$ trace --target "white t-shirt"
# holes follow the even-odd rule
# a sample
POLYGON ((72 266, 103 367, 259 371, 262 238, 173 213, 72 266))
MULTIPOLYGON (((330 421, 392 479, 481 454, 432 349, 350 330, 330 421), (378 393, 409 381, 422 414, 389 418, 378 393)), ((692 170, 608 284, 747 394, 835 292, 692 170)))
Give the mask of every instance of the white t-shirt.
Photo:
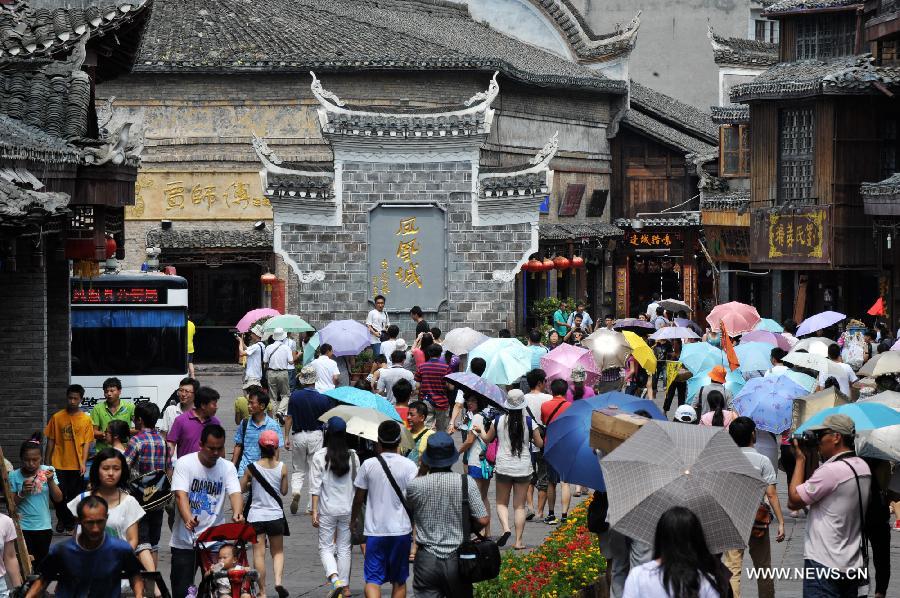
MULTIPOLYGON (((513 453, 508 431, 508 415, 501 415, 498 421, 496 434, 499 439, 495 468, 495 472, 506 476, 519 477, 531 475, 532 469, 529 432, 527 422, 527 415, 523 427, 523 437, 526 445, 518 456, 513 453)), ((524 410, 511 412, 517 415, 526 415, 524 410)), ((532 422, 532 431, 535 426, 532 422)))
POLYGON ((530 415, 527 410, 526 413, 531 416, 535 424, 542 425, 541 416, 541 406, 547 401, 552 400, 552 396, 544 393, 533 393, 529 392, 524 395, 526 405, 530 411, 530 415))
MULTIPOLYGON (((108 534, 122 540, 127 541, 126 532, 131 525, 139 521, 145 514, 145 512, 136 499, 125 491, 121 491, 119 504, 109 510, 106 528, 108 534)), ((77 518, 77 506, 82 499, 90 495, 90 492, 83 492, 67 503, 67 507, 72 514, 77 518)))
POLYGON ((289 370, 292 366, 292 354, 289 344, 284 340, 279 342, 275 342, 266 348, 264 360, 268 363, 269 368, 275 370, 289 370))
POLYGON ((193 533, 189 532, 178 516, 172 531, 170 547, 186 549, 193 549, 193 539, 208 528, 220 524, 224 519, 224 502, 232 494, 241 492, 239 481, 235 466, 228 460, 219 458, 213 468, 207 468, 200 462, 198 453, 192 453, 180 458, 176 461, 172 481, 172 491, 182 491, 187 493, 191 511, 199 522, 193 533))
POLYGON ((849 364, 843 363, 836 363, 832 362, 831 367, 827 370, 819 373, 818 380, 818 385, 824 387, 826 380, 830 377, 835 377, 838 383, 840 391, 847 397, 851 397, 851 384, 859 379, 849 364))
POLYGON ((334 376, 340 374, 337 363, 326 355, 322 355, 311 362, 312 367, 315 369, 317 378, 315 385, 315 389, 320 392, 324 392, 335 388, 334 380, 334 376))
MULTIPOLYGON (((355 487, 368 490, 364 530, 365 536, 399 536, 411 533, 411 525, 408 516, 393 487, 388 480, 378 459, 373 457, 365 461, 360 467, 354 482, 355 487)), ((407 485, 418 473, 418 466, 407 458, 395 453, 383 453, 382 455, 401 491, 405 494, 407 485)))
MULTIPOLYGON (((379 311, 376 309, 372 309, 368 314, 366 320, 366 324, 371 326, 380 333, 386 330, 389 325, 389 319, 387 313, 384 311, 379 311)), ((380 343, 380 335, 371 335, 371 343, 380 343)))
MULTIPOLYGON (((390 339, 381 343, 381 354, 385 356, 387 359, 390 368, 391 362, 391 356, 394 351, 400 346, 400 339, 390 339)), ((405 340, 402 345, 405 346, 405 340)))
MULTIPOLYGON (((17 535, 14 522, 11 518, 4 514, 0 513, 0 545, 5 548, 5 544, 16 539, 17 535)), ((0 559, 0 579, 2 579, 6 574, 5 560, 0 559)))
MULTIPOLYGON (((632 568, 626 580, 623 592, 623 598, 671 598, 672 594, 662 585, 663 572, 660 565, 655 559, 647 563, 632 568)), ((705 575, 701 575, 701 584, 699 594, 699 598, 719 598, 719 593, 714 588, 705 575)))
POLYGON ((182 408, 180 403, 173 405, 169 405, 163 412, 161 420, 157 423, 157 428, 159 431, 167 433, 171 429, 172 425, 177 417, 185 412, 182 408))
MULTIPOLYGON (((251 523, 278 520, 284 516, 283 507, 279 506, 275 500, 251 474, 252 502, 246 520, 251 523)), ((280 493, 282 470, 285 464, 278 462, 275 468, 265 468, 256 461, 255 466, 262 476, 276 492, 280 493)))
POLYGON ((246 348, 246 357, 245 380, 254 379, 258 380, 262 378, 262 363, 261 354, 257 353, 264 350, 264 343, 258 342, 246 348))
POLYGON ((776 484, 777 480, 777 475, 769 458, 750 447, 742 447, 741 450, 760 475, 763 480, 768 484, 776 484))
POLYGON ((319 496, 319 514, 336 517, 350 515, 352 508, 352 503, 355 492, 354 485, 354 474, 358 473, 360 466, 358 457, 355 451, 350 450, 350 471, 343 476, 337 477, 331 470, 326 468, 326 462, 327 448, 321 448, 313 455, 309 490, 310 494, 319 496))
MULTIPOLYGON (((476 433, 475 440, 466 453, 466 462, 468 466, 480 466, 480 454, 487 449, 476 433)), ((476 426, 483 430, 485 426, 484 422, 484 418, 481 413, 477 413, 467 422, 467 426, 470 430, 472 426, 476 426)))

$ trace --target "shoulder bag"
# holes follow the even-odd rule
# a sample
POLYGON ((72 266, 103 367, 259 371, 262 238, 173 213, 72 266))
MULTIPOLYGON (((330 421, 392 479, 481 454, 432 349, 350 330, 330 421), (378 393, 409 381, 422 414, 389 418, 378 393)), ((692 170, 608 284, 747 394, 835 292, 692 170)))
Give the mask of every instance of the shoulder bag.
MULTIPOLYGON (((249 463, 247 467, 253 477, 276 502, 282 510, 282 517, 281 519, 284 531, 283 536, 290 536, 289 526, 286 518, 283 512, 283 502, 280 496, 264 477, 260 473, 253 463, 249 463)), ((252 485, 250 496, 248 499, 248 506, 252 501, 252 485)), ((249 508, 245 508, 245 518, 247 513, 249 513, 249 508)))
MULTIPOLYGON (((863 560, 862 569, 868 570, 869 557, 868 552, 868 536, 866 528, 866 510, 863 503, 860 480, 855 468, 845 459, 854 455, 851 454, 841 458, 836 459, 844 462, 851 470, 854 476, 858 492, 858 504, 860 519, 860 550, 863 560)), ((859 587, 868 586, 868 577, 859 580, 859 587)), ((871 501, 871 487, 870 485, 870 503, 871 501)), ((865 594, 860 593, 859 595, 868 595, 868 592, 865 594)))
POLYGON ((128 482, 128 491, 145 511, 155 511, 165 506, 172 496, 171 483, 164 470, 155 470, 139 476, 128 482))
POLYGON ((499 548, 494 541, 475 532, 476 540, 470 540, 472 533, 471 522, 471 511, 468 494, 468 476, 462 473, 462 517, 463 541, 457 551, 459 577, 468 583, 475 583, 496 578, 499 574, 501 565, 501 557, 499 548))
POLYGON ((378 454, 376 457, 382 467, 387 478, 399 499, 409 518, 410 524, 413 525, 413 515, 405 499, 404 495, 392 474, 387 464, 382 455, 378 454))
MULTIPOLYGON (((364 529, 365 523, 366 504, 364 500, 361 506, 359 515, 355 527, 351 527, 351 545, 365 545, 367 540, 364 529)), ((351 483, 355 480, 357 473, 357 467, 353 457, 359 458, 351 448, 351 483)))

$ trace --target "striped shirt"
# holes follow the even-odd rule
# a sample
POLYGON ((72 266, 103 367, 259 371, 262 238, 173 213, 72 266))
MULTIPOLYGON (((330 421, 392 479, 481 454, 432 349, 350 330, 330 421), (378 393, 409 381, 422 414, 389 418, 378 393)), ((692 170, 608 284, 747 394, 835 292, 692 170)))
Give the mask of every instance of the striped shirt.
POLYGON ((138 475, 142 475, 159 470, 164 470, 168 467, 167 450, 167 445, 161 434, 155 429, 144 428, 130 439, 124 455, 132 472, 138 475))
POLYGON ((450 407, 444 377, 450 373, 450 369, 447 363, 439 358, 433 358, 418 366, 415 378, 419 385, 419 396, 422 398, 428 397, 430 401, 437 410, 446 410, 450 407))

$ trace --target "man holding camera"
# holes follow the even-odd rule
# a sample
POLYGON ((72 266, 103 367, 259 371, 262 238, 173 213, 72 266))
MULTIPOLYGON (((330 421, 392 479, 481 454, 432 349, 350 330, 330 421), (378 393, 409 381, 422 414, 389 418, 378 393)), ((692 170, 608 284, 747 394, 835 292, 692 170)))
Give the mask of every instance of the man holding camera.
POLYGON ((862 514, 869 502, 871 475, 868 465, 854 453, 855 424, 852 419, 844 415, 837 414, 826 417, 821 425, 810 427, 802 439, 793 438, 796 457, 796 466, 789 484, 788 506, 795 510, 809 506, 804 552, 805 570, 814 572, 806 574, 803 584, 803 596, 831 596, 845 598, 854 598, 867 593, 867 557, 863 529, 862 514), (807 456, 804 451, 814 446, 824 462, 805 481, 807 456))

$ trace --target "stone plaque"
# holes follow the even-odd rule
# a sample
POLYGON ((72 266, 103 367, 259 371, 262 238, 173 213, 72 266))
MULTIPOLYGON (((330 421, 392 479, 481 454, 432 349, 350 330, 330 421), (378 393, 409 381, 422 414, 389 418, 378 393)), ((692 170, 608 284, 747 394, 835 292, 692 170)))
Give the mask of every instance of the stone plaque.
POLYGON ((424 311, 436 311, 441 303, 447 299, 447 262, 448 258, 446 212, 436 205, 397 205, 383 204, 375 207, 369 212, 368 281, 371 297, 380 294, 386 297, 388 312, 403 312, 418 304, 424 311))
POLYGON ((140 172, 135 183, 135 202, 133 206, 126 208, 126 219, 133 220, 266 220, 272 218, 272 208, 268 199, 263 196, 258 172, 140 172))

